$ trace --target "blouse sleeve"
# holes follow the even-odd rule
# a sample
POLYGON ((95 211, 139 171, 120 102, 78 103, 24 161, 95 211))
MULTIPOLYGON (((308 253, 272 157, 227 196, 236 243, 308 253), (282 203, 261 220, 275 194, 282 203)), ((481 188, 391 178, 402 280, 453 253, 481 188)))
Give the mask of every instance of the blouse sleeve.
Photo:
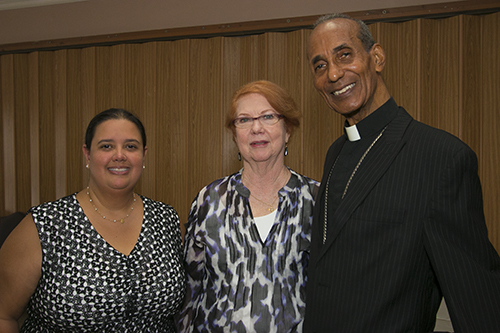
POLYGON ((205 272, 205 247, 198 222, 199 215, 198 196, 193 202, 186 225, 186 229, 184 247, 184 267, 186 272, 187 284, 185 300, 178 317, 178 324, 179 332, 191 332, 195 313, 203 294, 203 279, 205 272))

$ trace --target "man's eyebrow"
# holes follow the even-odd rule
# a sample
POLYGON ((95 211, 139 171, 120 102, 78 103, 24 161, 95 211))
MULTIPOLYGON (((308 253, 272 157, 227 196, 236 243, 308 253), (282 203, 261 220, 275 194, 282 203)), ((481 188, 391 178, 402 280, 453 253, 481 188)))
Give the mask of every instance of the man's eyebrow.
MULTIPOLYGON (((347 48, 349 47, 347 43, 342 43, 342 44, 336 47, 332 50, 332 54, 336 53, 345 48, 347 48)), ((311 59, 311 64, 314 64, 319 61, 323 59, 323 56, 319 55, 316 56, 311 59)))
POLYGON ((332 53, 335 53, 345 48, 348 48, 348 44, 344 43, 336 47, 332 50, 332 53))
POLYGON ((318 56, 313 57, 311 61, 311 64, 314 64, 319 61, 322 60, 323 57, 320 55, 316 55, 318 56))

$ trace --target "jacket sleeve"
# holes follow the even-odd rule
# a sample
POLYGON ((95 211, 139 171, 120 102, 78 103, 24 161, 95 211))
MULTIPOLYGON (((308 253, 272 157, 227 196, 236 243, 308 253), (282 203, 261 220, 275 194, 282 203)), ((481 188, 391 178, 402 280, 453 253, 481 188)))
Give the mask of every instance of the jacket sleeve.
POLYGON ((430 202, 430 209, 425 224, 425 245, 447 305, 455 332, 479 333, 498 332, 500 325, 500 258, 489 240, 483 209, 482 192, 478 172, 476 155, 469 147, 462 148, 443 166, 437 189, 430 202))

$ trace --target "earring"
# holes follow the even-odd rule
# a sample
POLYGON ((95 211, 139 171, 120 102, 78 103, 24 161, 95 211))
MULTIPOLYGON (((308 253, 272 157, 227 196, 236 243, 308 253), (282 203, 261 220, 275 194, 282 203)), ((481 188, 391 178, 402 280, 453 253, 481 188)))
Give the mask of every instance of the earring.
POLYGON ((146 168, 144 164, 143 167, 144 170, 146 168))
POLYGON ((241 161, 241 155, 239 151, 238 154, 238 160, 241 161))
POLYGON ((86 168, 89 169, 89 164, 86 164, 86 168))
POLYGON ((288 150, 287 143, 285 146, 284 155, 287 156, 288 154, 288 150))

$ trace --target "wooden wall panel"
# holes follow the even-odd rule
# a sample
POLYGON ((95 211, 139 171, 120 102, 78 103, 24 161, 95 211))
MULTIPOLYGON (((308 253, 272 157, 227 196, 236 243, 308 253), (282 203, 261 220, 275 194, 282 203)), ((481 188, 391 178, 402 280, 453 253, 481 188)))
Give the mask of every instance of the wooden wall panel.
MULTIPOLYGON (((266 55, 267 45, 267 34, 262 34, 245 37, 229 37, 223 39, 222 72, 223 79, 222 84, 221 98, 222 112, 223 116, 220 121, 224 122, 226 113, 230 107, 230 101, 235 91, 244 84, 257 80, 266 79, 267 67, 267 59, 266 55)), ((232 131, 225 129, 222 130, 222 175, 228 175, 238 171, 242 166, 242 162, 237 160, 238 149, 233 139, 232 131)))
MULTIPOLYGON (((253 58, 259 57, 259 45, 255 43, 255 39, 243 38, 224 38, 222 56, 224 60, 222 63, 222 73, 223 77, 221 91, 221 109, 223 116, 221 121, 224 121, 225 115, 230 108, 230 100, 234 92, 241 86, 248 82, 252 81, 253 72, 250 70, 253 58)), ((242 162, 237 160, 238 149, 233 139, 232 131, 223 128, 222 131, 222 173, 226 175, 232 174, 242 167, 242 162)), ((255 75, 259 72, 255 70, 255 75)))
MULTIPOLYGON (((136 189, 139 193, 170 204, 178 211, 182 223, 186 222, 191 202, 201 188, 216 179, 237 171, 243 165, 237 159, 237 148, 224 122, 231 96, 238 87, 253 80, 268 79, 281 85, 292 94, 303 115, 300 128, 290 142, 286 163, 293 169, 317 180, 321 179, 325 154, 329 146, 343 131, 344 119, 329 108, 314 88, 306 54, 306 44, 311 30, 305 29, 291 32, 270 32, 246 36, 150 42, 142 44, 126 44, 0 56, 0 157, 0 216, 80 190, 86 186, 88 178, 81 149, 87 124, 96 113, 111 107, 125 108, 135 112, 144 123, 148 136, 148 152, 144 173, 136 189)), ((387 63, 383 75, 395 100, 417 119, 457 135, 470 145, 478 155, 485 202, 485 210, 490 236, 496 248, 500 250, 499 199, 500 120, 498 87, 500 83, 499 13, 478 16, 459 16, 443 19, 420 19, 399 23, 378 23, 370 25, 370 29, 386 51, 387 63)))
POLYGON ((459 90, 460 85, 459 78, 460 52, 456 51, 460 49, 460 21, 458 17, 455 17, 444 20, 422 20, 422 29, 421 33, 423 54, 421 56, 422 69, 421 82, 421 121, 435 127, 443 129, 457 136, 460 136, 460 116, 461 108, 458 102, 459 90))
MULTIPOLYGON (((439 113, 440 117, 440 124, 438 127, 460 137, 462 133, 461 128, 462 105, 460 104, 461 98, 460 92, 461 78, 460 74, 462 62, 461 64, 460 52, 456 51, 461 49, 461 35, 462 25, 459 16, 439 21, 440 25, 438 31, 440 39, 439 44, 439 59, 440 65, 437 73, 433 75, 439 79, 434 83, 439 93, 439 105, 427 112, 439 113)), ((429 84, 421 81, 421 84, 427 85, 429 84)))
POLYGON ((84 53, 80 50, 68 50, 67 59, 67 114, 66 125, 67 129, 66 136, 66 154, 67 158, 66 162, 67 176, 66 193, 70 194, 80 190, 87 185, 84 169, 85 161, 83 156, 82 147, 84 140, 84 131, 86 124, 85 112, 82 103, 84 87, 84 53))
MULTIPOLYGON (((156 62, 157 54, 156 49, 157 43, 148 43, 146 44, 138 44, 126 45, 125 54, 124 83, 125 87, 124 105, 125 109, 132 111, 140 118, 147 131, 147 135, 150 137, 147 142, 148 147, 153 151, 157 150, 155 137, 156 127, 156 113, 150 110, 155 110, 156 100, 156 77, 157 73, 156 62)), ((147 155, 148 165, 148 169, 144 171, 141 178, 136 186, 136 190, 149 197, 155 197, 155 192, 154 179, 156 166, 155 159, 155 154, 147 155)))
POLYGON ((15 172, 15 136, 14 131, 15 117, 14 88, 14 74, 13 55, 6 55, 0 57, 1 76, 2 110, 1 114, 2 126, 2 174, 2 178, 4 189, 2 195, 2 208, 4 212, 12 213, 17 209, 16 196, 17 188, 15 172))
MULTIPOLYGON (((481 48, 473 50, 470 53, 476 53, 477 58, 482 58, 482 72, 481 88, 483 92, 482 97, 483 115, 481 120, 482 126, 482 148, 480 157, 482 169, 480 173, 482 177, 483 189, 485 204, 485 213, 489 232, 489 236, 498 251, 500 252, 500 207, 499 203, 500 195, 500 97, 499 89, 500 85, 500 16, 498 13, 482 17, 482 29, 481 48)), ((476 117, 475 121, 479 121, 476 117)))
POLYGON ((393 23, 378 23, 378 33, 381 37, 376 41, 381 44, 384 49, 387 58, 385 67, 383 71, 383 76, 390 92, 398 104, 404 106, 407 112, 411 114, 415 119, 420 119, 419 76, 419 45, 420 41, 419 28, 419 20, 411 21, 397 24, 393 23))
POLYGON ((57 198, 55 186, 56 182, 55 147, 55 116, 54 112, 55 108, 54 103, 55 85, 54 60, 55 52, 45 51, 39 53, 39 122, 40 129, 39 138, 40 176, 40 201, 45 202, 57 198))
MULTIPOLYGON (((299 107, 302 103, 301 89, 302 77, 302 57, 304 45, 301 31, 286 33, 268 33, 267 60, 268 68, 267 79, 280 85, 290 93, 299 107)), ((285 164, 297 172, 302 173, 302 132, 299 127, 290 139, 288 146, 288 155, 285 159, 285 164)))
POLYGON ((113 57, 113 48, 109 47, 95 47, 95 64, 96 68, 95 75, 96 88, 95 93, 96 114, 101 111, 111 107, 112 105, 124 107, 123 103, 117 104, 113 104, 111 101, 112 90, 120 91, 123 86, 123 79, 119 73, 112 73, 111 69, 112 67, 112 62, 117 62, 122 63, 121 59, 113 57), (112 74, 116 75, 114 78, 112 74))
POLYGON ((401 53, 397 60, 402 64, 399 67, 400 79, 401 81, 399 85, 401 88, 398 92, 397 98, 400 104, 405 106, 411 115, 417 119, 420 119, 421 105, 420 100, 421 92, 420 88, 421 84, 419 75, 420 69, 420 52, 419 54, 421 37, 420 32, 420 20, 415 20, 399 24, 398 28, 399 32, 399 37, 401 48, 401 53))
POLYGON ((128 46, 123 44, 109 47, 96 47, 96 113, 111 108, 125 108, 125 51, 128 46))
MULTIPOLYGON (((31 200, 29 206, 33 206, 40 203, 40 145, 39 137, 40 133, 39 118, 39 53, 35 52, 28 55, 29 73, 29 122, 25 128, 29 131, 30 143, 29 152, 30 150, 30 172, 29 177, 31 180, 31 200)), ((30 207, 23 206, 18 206, 17 211, 25 211, 30 207)), ((28 196, 25 192, 24 196, 28 196)))
POLYGON ((421 70, 420 77, 422 99, 421 104, 422 111, 420 119, 423 122, 432 126, 439 127, 439 116, 437 112, 426 112, 426 110, 430 110, 439 109, 439 104, 435 101, 439 100, 440 96, 436 86, 430 83, 437 82, 437 75, 439 72, 439 61, 440 55, 438 51, 439 37, 435 32, 438 30, 439 22, 432 20, 423 20, 421 23, 421 34, 422 38, 421 43, 421 70))
MULTIPOLYGON (((83 146, 86 127, 94 115, 103 110, 104 109, 97 109, 96 101, 97 101, 97 56, 95 47, 91 47, 82 50, 81 55, 81 85, 79 101, 78 102, 81 106, 81 118, 82 126, 80 130, 80 134, 81 138, 80 147, 83 146)), ((82 183, 82 188, 88 185, 88 171, 85 167, 85 160, 83 156, 83 152, 80 148, 82 158, 76 162, 81 165, 82 183)), ((77 187, 74 191, 78 191, 77 187)))
POLYGON ((463 34, 461 51, 460 55, 462 59, 462 69, 459 73, 460 79, 459 95, 457 97, 462 105, 461 134, 461 139, 471 147, 478 155, 482 155, 481 148, 481 139, 483 111, 482 100, 482 82, 483 78, 481 74, 482 70, 482 58, 477 56, 481 49, 481 33, 482 20, 481 16, 463 16, 461 34, 463 34))
POLYGON ((67 137, 67 96, 66 92, 67 84, 67 50, 59 50, 54 52, 54 95, 53 99, 54 111, 54 127, 55 131, 54 135, 55 173, 55 187, 56 197, 61 197, 67 194, 67 167, 66 163, 67 159, 66 151, 67 137))
POLYGON ((182 224, 186 222, 190 203, 193 198, 193 194, 190 190, 188 196, 188 185, 191 181, 188 165, 188 139, 190 135, 188 131, 190 118, 189 111, 187 86, 188 88, 189 59, 186 58, 189 53, 190 40, 181 40, 181 41, 157 43, 157 81, 156 126, 156 146, 155 150, 150 150, 146 159, 146 172, 149 172, 150 156, 155 154, 156 158, 155 171, 156 199, 170 204, 177 210, 182 224))
POLYGON ((402 105, 405 105, 398 99, 404 94, 401 94, 402 88, 400 84, 403 73, 401 73, 402 57, 403 52, 402 47, 408 47, 405 41, 401 40, 400 33, 400 24, 384 23, 375 23, 376 26, 377 36, 376 42, 380 43, 386 54, 386 64, 382 72, 382 75, 389 90, 396 101, 402 105))
POLYGON ((201 188, 216 179, 221 177, 222 165, 221 159, 223 158, 221 145, 223 126, 223 114, 221 100, 222 37, 208 39, 195 39, 190 41, 189 56, 187 57, 189 69, 188 96, 188 157, 186 169, 189 178, 187 195, 192 200, 201 188))
POLYGON ((14 80, 13 84, 14 92, 14 98, 15 120, 13 125, 14 137, 13 141, 15 152, 14 160, 15 170, 15 193, 11 193, 15 196, 16 206, 26 207, 30 205, 30 197, 24 194, 30 192, 30 148, 30 134, 28 130, 29 118, 29 65, 27 59, 27 55, 23 54, 14 55, 14 80))

